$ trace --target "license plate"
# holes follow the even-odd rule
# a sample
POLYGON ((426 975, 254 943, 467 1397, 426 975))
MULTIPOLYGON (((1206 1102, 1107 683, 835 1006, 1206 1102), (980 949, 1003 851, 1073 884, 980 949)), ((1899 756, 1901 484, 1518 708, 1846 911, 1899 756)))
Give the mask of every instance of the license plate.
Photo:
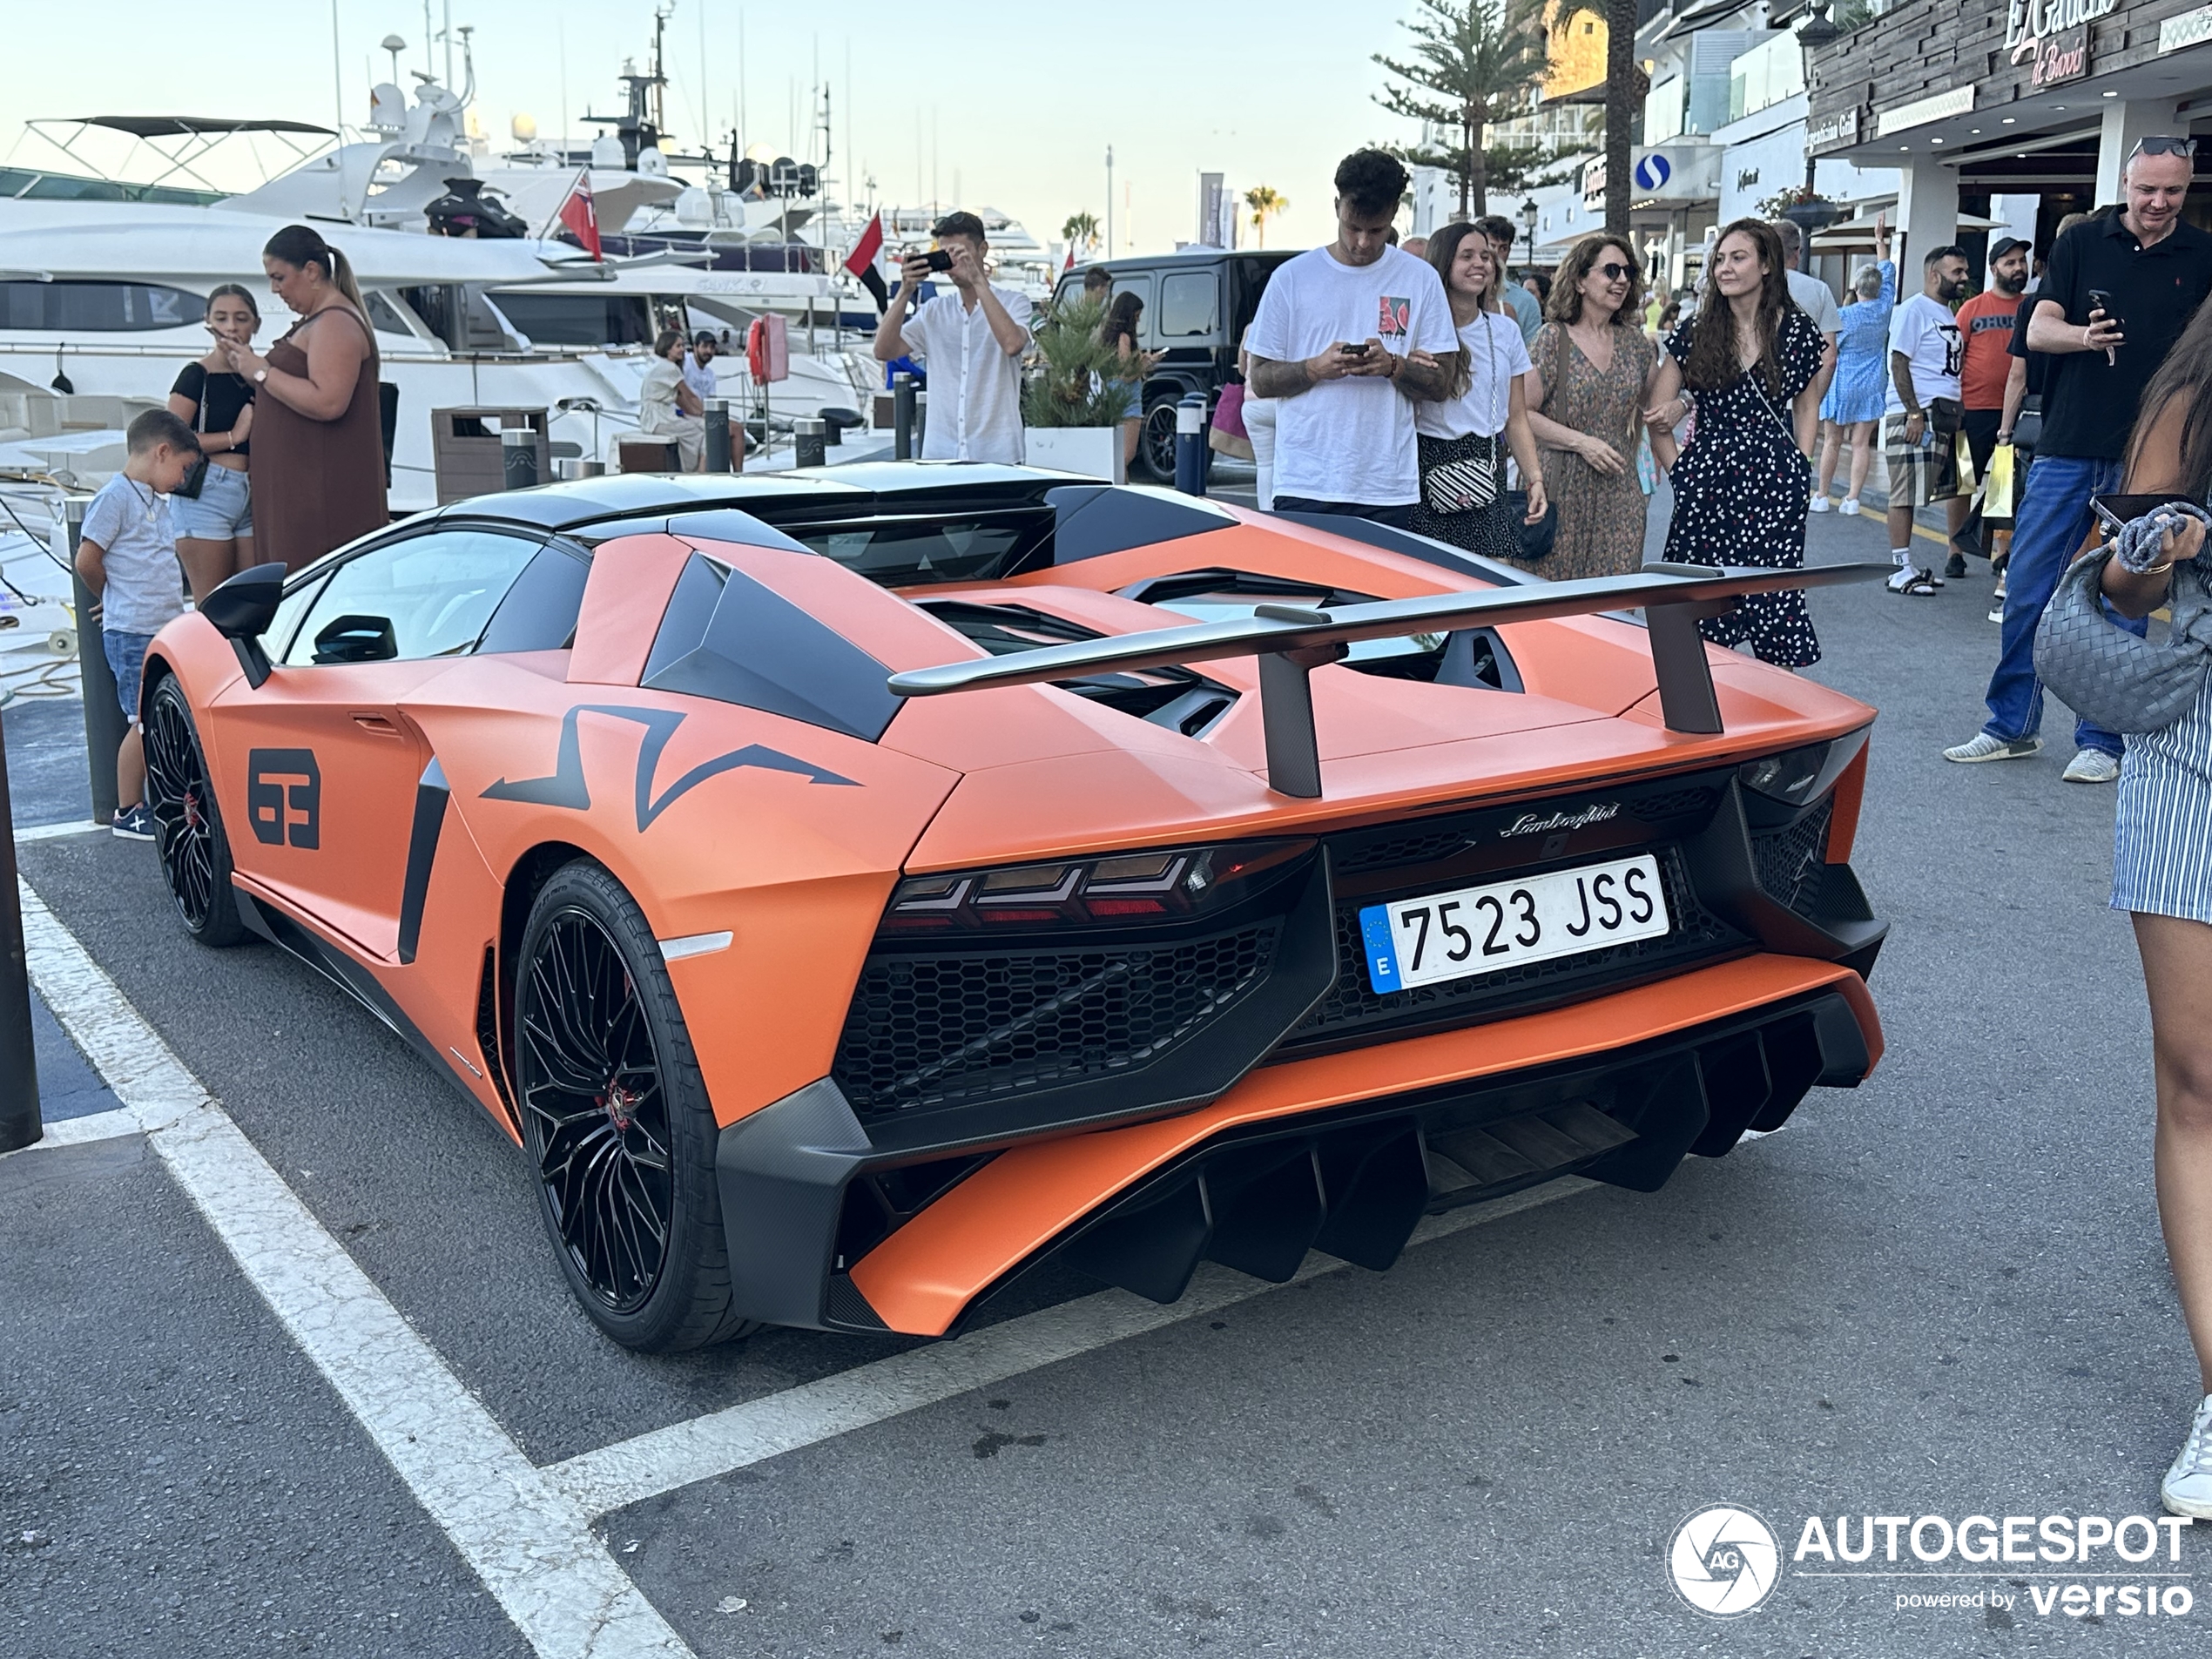
POLYGON ((1371 985, 1378 995, 1459 979, 1522 964, 1668 934, 1671 926, 1655 857, 1641 856, 1370 906, 1359 913, 1371 985))

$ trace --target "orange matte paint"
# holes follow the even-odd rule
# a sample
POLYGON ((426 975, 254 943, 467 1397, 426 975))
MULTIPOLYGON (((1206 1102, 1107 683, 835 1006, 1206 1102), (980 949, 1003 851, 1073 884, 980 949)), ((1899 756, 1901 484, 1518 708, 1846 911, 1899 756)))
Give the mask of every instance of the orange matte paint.
POLYGON ((1882 1050, 1879 1022, 1862 979, 1846 967, 1759 954, 1568 1007, 1494 1023, 1261 1068, 1207 1108, 1154 1122, 1020 1146, 1001 1154, 881 1243, 851 1269, 853 1281, 893 1331, 941 1336, 972 1300, 1074 1224, 1155 1168, 1230 1127, 1605 1052, 1810 992, 1832 987, 1850 1001, 1876 1062, 1882 1050))

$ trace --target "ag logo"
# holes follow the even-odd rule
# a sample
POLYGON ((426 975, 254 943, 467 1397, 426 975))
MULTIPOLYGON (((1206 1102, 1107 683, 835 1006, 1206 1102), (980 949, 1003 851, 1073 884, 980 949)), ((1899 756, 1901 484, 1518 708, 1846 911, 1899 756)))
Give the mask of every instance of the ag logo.
POLYGON ((1669 1576, 1677 1592, 1694 1609, 1723 1618, 1750 1612, 1768 1598, 1778 1576, 1779 1547, 1773 1533, 1763 1520, 1746 1509, 1717 1504, 1695 1513, 1682 1522, 1673 1536, 1669 1556, 1669 1576))
POLYGON ((320 770, 312 749, 256 749, 250 751, 247 800, 252 828, 258 841, 271 846, 290 845, 307 851, 319 849, 320 770))

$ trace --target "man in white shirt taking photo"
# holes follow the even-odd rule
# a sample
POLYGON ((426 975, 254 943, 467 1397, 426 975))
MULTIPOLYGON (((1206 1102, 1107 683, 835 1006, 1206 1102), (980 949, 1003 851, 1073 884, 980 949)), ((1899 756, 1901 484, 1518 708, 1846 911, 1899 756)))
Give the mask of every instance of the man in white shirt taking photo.
POLYGON ((1336 171, 1336 240, 1297 256, 1274 270, 1244 340, 1251 396, 1278 400, 1273 483, 1275 511, 1357 516, 1405 529, 1420 495, 1413 404, 1444 398, 1452 385, 1460 344, 1442 282, 1431 265, 1387 244, 1387 236, 1407 180, 1402 165, 1383 152, 1365 149, 1345 158, 1336 171))
POLYGON ((883 363, 913 352, 923 358, 930 395, 921 458, 1020 464, 1024 459, 1021 405, 1021 358, 1030 344, 1031 302, 1023 293, 989 283, 984 264, 988 246, 984 226, 975 214, 957 211, 939 220, 933 229, 939 247, 934 254, 910 253, 904 261, 900 281, 874 334, 873 355, 883 363), (906 313, 923 282, 941 271, 954 289, 923 302, 910 320, 906 313))

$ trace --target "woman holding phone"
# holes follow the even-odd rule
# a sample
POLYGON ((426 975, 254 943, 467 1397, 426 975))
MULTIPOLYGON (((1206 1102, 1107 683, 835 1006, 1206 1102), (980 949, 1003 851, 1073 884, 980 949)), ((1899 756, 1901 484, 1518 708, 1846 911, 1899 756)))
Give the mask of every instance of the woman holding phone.
MULTIPOLYGON (((2122 759, 2117 799, 2113 908, 2130 912, 2150 1004, 2155 1095, 2154 1157, 2155 1196, 2178 1298, 2200 1369, 2192 1425, 2161 1487, 2164 1507, 2173 1514, 2212 1521, 2212 676, 2189 712, 2165 729, 2129 737, 2122 759)), ((2212 303, 2201 307, 2144 391, 2124 474, 2127 491, 2204 500, 2212 479, 2212 303)), ((2168 603, 2181 583, 2202 594, 2212 573, 2202 510, 2188 505, 2145 512, 2119 534, 2101 579, 2107 603, 2125 617, 2140 617, 2168 603)))
MULTIPOLYGON (((1710 287, 1694 315, 1669 335, 1646 420, 1672 431, 1692 407, 1683 390, 1696 396, 1696 428, 1672 471, 1676 503, 1664 556, 1674 562, 1795 569, 1803 565, 1819 401, 1812 389, 1823 354, 1823 340, 1813 320, 1789 296, 1781 239, 1764 219, 1733 221, 1718 237, 1708 266, 1710 287)), ((1819 660, 1820 649, 1801 590, 1744 598, 1734 612, 1699 623, 1705 638, 1728 647, 1747 643, 1762 661, 1795 670, 1819 660)))
MULTIPOLYGON (((1537 444, 1527 421, 1522 379, 1531 366, 1514 313, 1485 308, 1499 273, 1488 241, 1475 226, 1462 222, 1445 226, 1429 239, 1426 258, 1441 276, 1459 341, 1456 376, 1443 399, 1414 404, 1421 495, 1413 511, 1413 530, 1480 555, 1509 562, 1522 557, 1521 543, 1508 509, 1500 437, 1517 462, 1527 496, 1527 523, 1540 523, 1548 509, 1537 444)), ((1433 361, 1417 351, 1414 361, 1433 361)))
POLYGON ((196 604, 229 577, 253 563, 253 514, 248 475, 249 437, 253 413, 253 388, 230 368, 226 344, 249 348, 261 320, 250 291, 237 284, 222 284, 210 292, 204 322, 215 341, 205 356, 184 366, 172 386, 167 407, 196 432, 206 464, 196 495, 172 497, 172 516, 178 553, 196 604))

